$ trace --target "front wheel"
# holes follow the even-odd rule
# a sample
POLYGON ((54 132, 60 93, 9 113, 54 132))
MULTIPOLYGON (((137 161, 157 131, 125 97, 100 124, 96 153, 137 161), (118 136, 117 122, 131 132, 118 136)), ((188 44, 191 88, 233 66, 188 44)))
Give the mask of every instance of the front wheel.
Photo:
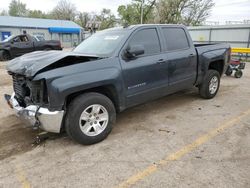
POLYGON ((233 70, 229 67, 228 67, 225 73, 227 76, 233 75, 232 74, 233 70))
POLYGON ((11 57, 9 52, 4 50, 4 51, 1 52, 0 55, 1 56, 0 59, 4 61, 10 60, 11 58, 11 57))
POLYGON ((199 89, 201 97, 205 98, 206 99, 210 99, 214 97, 217 93, 219 89, 220 83, 220 75, 218 71, 214 70, 208 70, 208 71, 205 76, 203 82, 200 86, 199 89))
POLYGON ((111 131, 116 118, 116 113, 115 108, 111 100, 107 97, 101 94, 97 93, 87 93, 79 96, 72 101, 68 107, 65 122, 65 128, 68 135, 74 140, 81 144, 88 145, 97 143, 101 141, 106 138, 111 131))

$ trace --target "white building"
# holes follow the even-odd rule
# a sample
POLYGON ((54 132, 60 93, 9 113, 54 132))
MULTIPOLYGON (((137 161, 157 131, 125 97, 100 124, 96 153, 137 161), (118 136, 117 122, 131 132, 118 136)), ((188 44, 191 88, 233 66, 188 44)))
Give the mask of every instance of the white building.
POLYGON ((36 36, 41 36, 45 38, 47 40, 60 40, 62 45, 62 47, 72 47, 75 45, 79 44, 83 39, 82 32, 83 34, 83 28, 81 27, 77 24, 71 21, 63 20, 42 19, 38 18, 15 17, 9 16, 0 16, 0 42, 11 35, 17 35, 25 33, 36 36))
POLYGON ((218 25, 202 26, 198 26, 188 27, 189 32, 194 42, 203 43, 228 43, 232 46, 230 47, 235 47, 250 48, 250 24, 231 24, 227 25, 218 25))

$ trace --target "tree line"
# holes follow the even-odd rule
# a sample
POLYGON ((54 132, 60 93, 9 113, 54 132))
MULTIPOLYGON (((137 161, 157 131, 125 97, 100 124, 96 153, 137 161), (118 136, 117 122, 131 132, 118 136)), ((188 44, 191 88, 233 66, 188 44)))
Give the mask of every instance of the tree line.
POLYGON ((129 25, 142 23, 140 22, 146 23, 166 23, 190 25, 201 25, 206 19, 210 14, 212 7, 213 9, 214 4, 213 0, 131 0, 131 3, 124 5, 120 5, 117 10, 118 12, 118 19, 111 10, 106 8, 102 9, 100 13, 88 12, 82 12, 78 11, 75 5, 68 0, 60 0, 56 6, 52 10, 48 12, 44 12, 40 10, 31 10, 27 9, 26 4, 21 2, 20 0, 12 0, 9 5, 9 10, 3 10, 0 15, 5 15, 25 17, 36 18, 42 18, 64 20, 69 20, 73 21, 77 23, 81 26, 85 28, 87 23, 90 21, 100 23, 99 29, 104 29, 108 28, 113 27, 117 24, 127 24, 129 25))

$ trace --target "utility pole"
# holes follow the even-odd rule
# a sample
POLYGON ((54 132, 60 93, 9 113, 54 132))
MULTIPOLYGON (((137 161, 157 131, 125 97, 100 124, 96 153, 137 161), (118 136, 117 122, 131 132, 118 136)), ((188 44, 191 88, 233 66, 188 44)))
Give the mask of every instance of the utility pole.
POLYGON ((143 10, 144 0, 141 0, 141 24, 143 24, 143 10))

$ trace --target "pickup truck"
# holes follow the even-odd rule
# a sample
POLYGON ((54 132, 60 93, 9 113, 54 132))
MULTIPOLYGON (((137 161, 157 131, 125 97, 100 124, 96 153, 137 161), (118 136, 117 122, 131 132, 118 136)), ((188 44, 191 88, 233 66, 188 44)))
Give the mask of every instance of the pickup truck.
POLYGON ((41 37, 38 37, 32 36, 28 34, 24 34, 16 36, 11 36, 0 43, 0 60, 5 61, 24 54, 35 51, 42 50, 62 50, 61 44, 60 41, 56 40, 41 40, 41 37))
POLYGON ((206 99, 212 99, 219 90, 220 79, 227 67, 230 57, 230 46, 226 44, 202 44, 194 46, 186 27, 179 25, 135 25, 122 28, 114 28, 101 31, 93 35, 84 41, 71 52, 58 51, 36 52, 30 53, 10 61, 7 66, 8 73, 13 77, 14 94, 5 96, 9 105, 15 110, 19 117, 27 121, 29 125, 40 128, 48 132, 59 133, 64 130, 74 140, 82 144, 93 144, 101 141, 106 138, 111 131, 116 119, 116 114, 126 109, 188 88, 197 87, 201 96, 206 99))

